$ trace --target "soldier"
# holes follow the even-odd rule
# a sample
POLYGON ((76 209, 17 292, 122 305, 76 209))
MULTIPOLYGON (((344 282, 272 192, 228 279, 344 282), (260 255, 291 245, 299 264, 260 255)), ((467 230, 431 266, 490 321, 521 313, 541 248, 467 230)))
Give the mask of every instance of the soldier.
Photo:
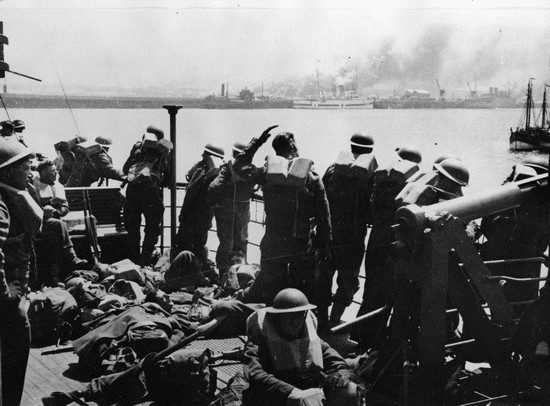
POLYGON ((176 243, 176 253, 186 250, 192 252, 199 260, 205 272, 212 265, 208 259, 208 249, 206 245, 208 238, 208 230, 212 227, 213 212, 213 208, 207 204, 207 198, 208 188, 213 179, 217 176, 221 164, 224 157, 224 152, 223 148, 210 144, 206 144, 202 155, 202 159, 196 163, 186 175, 186 178, 189 182, 179 216, 179 225, 176 243))
MULTIPOLYGON (((254 181, 242 179, 233 170, 233 162, 229 161, 221 166, 219 173, 208 188, 208 198, 209 204, 215 207, 214 212, 219 243, 216 255, 216 264, 220 272, 220 276, 226 272, 231 265, 231 257, 235 255, 246 257, 248 240, 248 224, 250 220, 250 200, 254 192, 255 185, 254 181)), ((235 143, 232 148, 233 159, 245 149, 246 145, 241 143, 235 143)))
POLYGON ((339 324, 343 311, 353 302, 353 297, 359 288, 359 274, 365 250, 365 240, 367 232, 367 224, 372 224, 372 218, 370 200, 373 186, 374 172, 377 168, 377 163, 375 157, 371 155, 374 145, 372 137, 357 133, 350 138, 351 152, 341 152, 337 161, 328 168, 323 178, 323 183, 326 190, 331 215, 332 235, 332 253, 331 260, 327 263, 319 265, 317 282, 318 286, 318 314, 320 328, 323 329, 328 326, 328 308, 331 303, 333 274, 338 269, 337 283, 338 288, 333 300, 330 318, 330 324, 335 325, 339 324))
POLYGON ((75 162, 70 175, 65 186, 70 187, 88 187, 94 182, 99 181, 97 185, 101 185, 104 179, 113 179, 123 182, 127 178, 122 171, 114 167, 112 159, 108 154, 109 149, 112 142, 109 138, 98 136, 94 142, 85 142, 78 144, 75 148, 75 162))
POLYGON ((2 401, 4 405, 19 405, 22 397, 30 345, 30 326, 26 312, 26 293, 30 275, 35 272, 35 263, 33 237, 40 229, 42 221, 42 211, 26 190, 28 179, 31 173, 31 159, 35 155, 13 137, 8 139, 0 138, 0 337, 1 343, 2 401))
POLYGON ((13 123, 15 135, 16 135, 19 142, 26 146, 27 146, 24 140, 23 134, 22 134, 26 127, 24 122, 21 120, 17 119, 12 122, 13 123))
MULTIPOLYGON (((541 189, 538 198, 523 202, 518 208, 504 212, 484 217, 481 223, 481 231, 487 240, 481 247, 480 254, 483 260, 528 258, 542 256, 548 247, 548 199, 547 190, 541 189)), ((503 183, 515 182, 534 176, 548 173, 548 159, 540 157, 533 157, 524 160, 522 164, 515 165, 512 172, 503 183)), ((541 267, 540 263, 513 263, 488 266, 492 274, 520 278, 540 278, 541 267)), ((506 281, 503 286, 504 292, 509 301, 514 302, 534 300, 538 297, 539 281, 520 282, 506 281)))
MULTIPOLYGON (((387 286, 392 284, 387 279, 393 274, 389 258, 391 251, 391 244, 394 238, 391 227, 395 221, 395 212, 399 206, 395 201, 396 197, 405 186, 408 179, 418 172, 422 157, 420 152, 415 147, 409 146, 396 149, 398 159, 385 168, 376 170, 371 202, 373 211, 373 227, 370 233, 365 258, 365 283, 362 304, 357 316, 362 315, 385 305, 388 298, 387 286)), ((352 338, 364 345, 366 350, 372 345, 371 339, 377 335, 377 327, 383 317, 382 315, 366 321, 352 331, 352 338)))
POLYGON ((60 141, 53 145, 57 155, 54 161, 59 175, 59 182, 65 186, 70 175, 76 159, 75 154, 75 147, 79 144, 88 140, 84 137, 80 136, 76 136, 67 141, 60 141))
MULTIPOLYGON (((64 188, 57 180, 57 171, 52 160, 41 161, 37 168, 38 175, 32 178, 32 189, 36 200, 44 212, 43 217, 42 231, 37 235, 47 246, 46 256, 51 256, 51 271, 49 275, 39 275, 38 282, 45 282, 49 285, 55 286, 57 282, 63 281, 69 272, 79 269, 90 269, 91 265, 88 261, 79 258, 76 254, 65 223, 61 218, 68 214, 69 208, 64 188)), ((40 261, 41 264, 49 261, 40 261)))
POLYGON ((233 168, 244 179, 250 179, 262 186, 265 214, 265 234, 261 242, 261 269, 250 291, 250 300, 264 302, 271 305, 276 294, 283 289, 289 287, 299 288, 314 302, 316 265, 315 250, 322 256, 326 255, 331 237, 330 214, 325 189, 319 176, 311 169, 313 164, 311 160, 299 157, 293 133, 284 132, 277 135, 271 144, 277 156, 268 156, 265 167, 258 168, 251 165, 255 152, 270 138, 270 132, 276 125, 265 130, 259 138, 253 138, 243 152, 236 157, 233 168))
POLYGON ((326 405, 358 405, 357 387, 350 379, 352 373, 346 361, 332 348, 318 337, 315 317, 311 310, 316 307, 309 303, 305 295, 297 289, 287 288, 278 293, 273 302, 273 306, 256 311, 247 319, 247 331, 248 341, 246 345, 244 372, 250 386, 243 394, 243 405, 261 405, 270 406, 303 405, 319 406, 326 405))
POLYGON ((1 122, 0 123, 0 136, 5 138, 14 136, 15 135, 14 126, 12 122, 10 121, 3 121, 1 122))
POLYGON ((128 183, 124 205, 124 224, 128 233, 129 259, 142 266, 151 266, 151 258, 161 230, 161 224, 164 211, 163 196, 163 187, 168 185, 169 175, 168 167, 170 151, 173 147, 172 143, 164 138, 164 132, 149 125, 141 141, 134 144, 129 157, 123 167, 123 171, 127 178, 128 183), (144 237, 140 255, 140 231, 142 214, 145 220, 144 237))

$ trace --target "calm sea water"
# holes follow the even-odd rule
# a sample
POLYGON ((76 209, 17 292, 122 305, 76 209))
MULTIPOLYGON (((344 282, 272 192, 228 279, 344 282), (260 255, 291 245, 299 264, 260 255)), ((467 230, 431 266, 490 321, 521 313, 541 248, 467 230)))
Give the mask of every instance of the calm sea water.
MULTIPOLYGON (((231 146, 235 141, 246 142, 254 136, 258 136, 268 126, 278 124, 279 128, 271 132, 289 131, 294 133, 302 156, 314 159, 316 171, 322 174, 341 150, 347 150, 350 136, 355 132, 362 132, 374 136, 378 162, 382 166, 394 160, 396 147, 413 144, 423 152, 422 168, 429 169, 434 159, 444 153, 450 152, 460 156, 471 170, 470 193, 487 188, 498 186, 510 171, 512 166, 527 156, 535 153, 513 153, 508 150, 509 129, 518 125, 521 109, 481 110, 303 110, 290 109, 272 110, 219 110, 181 109, 176 117, 177 129, 178 179, 183 181, 185 172, 199 159, 205 142, 222 144, 229 158, 231 146)), ((117 166, 122 166, 133 144, 140 139, 148 125, 154 125, 164 130, 169 138, 169 116, 165 108, 140 110, 102 109, 15 109, 10 111, 11 119, 21 119, 26 123, 25 138, 28 145, 50 157, 55 157, 53 143, 69 138, 78 133, 91 139, 99 135, 111 137, 114 142, 110 152, 117 166)), ((261 164, 265 155, 274 153, 269 141, 257 154, 256 163, 261 164)))

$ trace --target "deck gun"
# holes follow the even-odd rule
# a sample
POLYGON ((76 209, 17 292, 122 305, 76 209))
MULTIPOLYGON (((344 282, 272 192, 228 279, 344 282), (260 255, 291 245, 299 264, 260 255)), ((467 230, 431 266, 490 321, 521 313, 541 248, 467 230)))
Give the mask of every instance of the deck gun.
POLYGON ((98 245, 97 229, 96 220, 92 213, 91 208, 91 203, 88 188, 84 188, 82 191, 83 200, 84 216, 86 232, 87 237, 89 242, 93 260, 94 266, 98 265, 101 253, 99 243, 98 245))
MULTIPOLYGON (((375 310, 361 319, 385 312, 391 319, 391 336, 414 344, 414 353, 419 366, 417 393, 422 393, 426 400, 436 403, 441 401, 446 382, 445 359, 449 347, 446 343, 447 329, 446 322, 448 298, 457 309, 471 337, 470 344, 475 346, 484 357, 498 377, 499 389, 505 393, 511 388, 517 368, 512 357, 511 337, 517 325, 518 315, 507 299, 498 279, 494 279, 465 230, 464 224, 472 220, 515 208, 533 199, 548 199, 548 174, 543 174, 520 181, 509 183, 487 191, 422 207, 411 205, 399 208, 396 212, 397 224, 393 226, 396 236, 394 247, 394 296, 385 307, 375 310), (411 306, 411 297, 418 297, 419 306, 411 306)), ((347 323, 345 327, 361 321, 357 319, 347 323)), ((342 329, 343 325, 332 330, 342 329)))

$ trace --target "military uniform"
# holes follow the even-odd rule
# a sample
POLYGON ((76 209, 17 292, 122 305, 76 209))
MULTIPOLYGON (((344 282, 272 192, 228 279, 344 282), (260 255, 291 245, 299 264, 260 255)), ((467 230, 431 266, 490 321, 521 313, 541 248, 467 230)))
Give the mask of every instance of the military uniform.
POLYGON ((102 147, 99 152, 88 155, 82 150, 78 151, 75 155, 75 161, 69 177, 65 186, 68 187, 88 187, 93 183, 98 181, 102 178, 123 181, 125 177, 124 173, 120 170, 114 167, 112 159, 102 147))
POLYGON ((240 176, 261 185, 264 198, 265 222, 265 233, 260 245, 261 255, 261 269, 250 291, 250 299, 271 304, 276 294, 284 288, 293 287, 301 290, 315 302, 315 276, 316 268, 315 249, 327 249, 331 236, 330 215, 328 203, 324 187, 319 176, 311 170, 306 171, 302 186, 284 185, 270 180, 268 174, 268 165, 260 168, 252 167, 251 164, 254 154, 268 138, 264 136, 253 139, 241 154, 235 159, 234 168, 240 176))
POLYGON ((231 257, 235 254, 241 254, 246 258, 248 239, 248 224, 250 220, 250 199, 254 191, 255 185, 253 181, 239 178, 234 172, 232 168, 232 162, 221 165, 219 173, 216 178, 212 181, 208 189, 208 200, 210 205, 214 206, 214 213, 216 221, 216 226, 219 243, 218 249, 216 253, 216 264, 221 273, 227 271, 231 265, 231 257))
POLYGON ((145 266, 150 265, 152 255, 156 244, 161 233, 161 225, 164 212, 163 193, 162 187, 166 186, 168 170, 168 153, 155 152, 144 150, 142 142, 138 142, 133 147, 129 157, 123 167, 123 171, 127 176, 128 182, 124 207, 124 224, 128 234, 129 258, 134 262, 145 266), (140 253, 141 230, 140 232, 142 214, 145 219, 145 225, 143 242, 140 253))
POLYGON ((332 256, 329 261, 320 264, 319 268, 318 287, 318 307, 321 314, 320 317, 325 317, 326 310, 333 301, 332 318, 333 323, 338 323, 345 308, 352 303, 354 294, 359 290, 359 274, 365 251, 365 240, 367 232, 367 224, 372 224, 372 211, 370 203, 370 197, 372 193, 374 173, 377 167, 376 159, 368 154, 359 155, 358 159, 353 159, 350 153, 341 153, 338 162, 330 166, 323 177, 323 183, 325 187, 330 208, 332 231, 332 256), (337 281, 338 289, 332 299, 332 283, 334 272, 338 271, 337 281), (364 165, 359 165, 357 161, 365 159, 364 165))
POLYGON ((213 207, 207 203, 207 198, 208 188, 213 179, 218 175, 219 168, 215 166, 210 156, 205 156, 203 159, 195 164, 186 176, 189 182, 179 216, 179 226, 176 241, 176 249, 178 253, 185 250, 192 252, 202 264, 203 268, 209 267, 207 242, 208 238, 208 231, 211 227, 214 213, 213 207))

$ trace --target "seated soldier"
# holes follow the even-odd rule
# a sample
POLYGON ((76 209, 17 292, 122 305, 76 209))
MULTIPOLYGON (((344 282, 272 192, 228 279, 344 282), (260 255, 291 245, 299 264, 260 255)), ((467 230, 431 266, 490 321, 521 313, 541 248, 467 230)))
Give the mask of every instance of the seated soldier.
POLYGON ((38 283, 55 284, 62 280, 69 272, 79 269, 91 269, 88 261, 79 258, 76 254, 65 223, 61 218, 67 215, 69 208, 64 188, 57 180, 57 171, 53 162, 48 159, 40 163, 37 168, 38 175, 33 177, 31 187, 33 196, 42 208, 44 212, 42 230, 37 236, 44 241, 48 248, 47 252, 51 262, 51 274, 38 276, 38 283))
POLYGON ((357 387, 350 379, 352 372, 345 360, 316 334, 317 320, 311 311, 316 307, 310 304, 303 293, 293 288, 288 288, 279 292, 274 299, 273 306, 258 310, 248 318, 247 325, 248 341, 246 347, 244 372, 250 386, 243 394, 243 405, 262 405, 266 406, 277 405, 357 405, 357 387))

